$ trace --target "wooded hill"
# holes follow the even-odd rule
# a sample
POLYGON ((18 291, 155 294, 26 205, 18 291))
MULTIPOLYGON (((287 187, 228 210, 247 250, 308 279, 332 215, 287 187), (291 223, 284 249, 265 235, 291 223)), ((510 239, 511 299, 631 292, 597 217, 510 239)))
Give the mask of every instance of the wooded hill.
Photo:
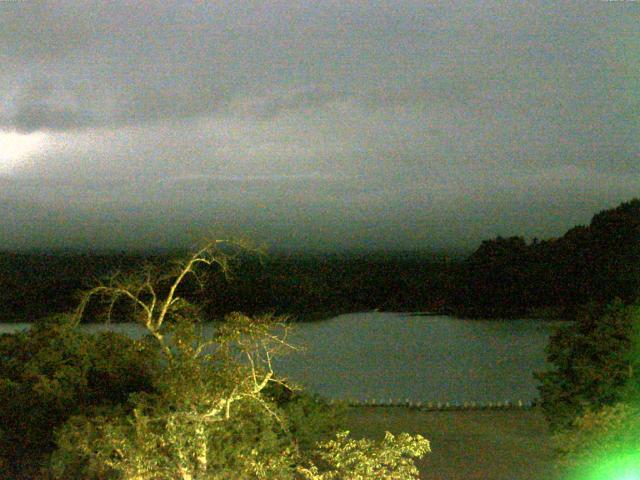
POLYGON ((560 238, 526 243, 523 237, 498 238, 484 241, 480 246, 464 263, 457 275, 456 287, 449 302, 457 311, 468 315, 501 316, 523 315, 540 308, 561 308, 565 316, 571 317, 578 306, 593 302, 600 304, 608 303, 617 297, 629 304, 640 296, 640 199, 634 199, 609 210, 602 211, 594 216, 588 226, 575 226, 560 238))

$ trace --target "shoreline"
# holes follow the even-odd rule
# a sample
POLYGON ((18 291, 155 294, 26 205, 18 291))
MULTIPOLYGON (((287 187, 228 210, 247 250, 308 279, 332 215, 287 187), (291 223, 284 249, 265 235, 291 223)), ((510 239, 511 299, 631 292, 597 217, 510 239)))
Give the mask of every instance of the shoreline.
POLYGON ((506 316, 471 315, 451 310, 445 311, 409 311, 374 309, 368 310, 340 310, 314 311, 303 313, 284 313, 280 315, 290 318, 292 323, 310 323, 327 320, 343 315, 362 313, 387 313, 402 314, 412 317, 450 317, 459 320, 514 321, 525 320, 533 320, 543 322, 571 321, 560 314, 561 310, 557 309, 546 311, 533 310, 522 315, 506 316))
MULTIPOLYGON (((466 315, 461 312, 451 311, 416 311, 382 310, 378 309, 362 310, 341 309, 339 310, 325 310, 305 312, 287 313, 274 313, 274 316, 286 318, 291 324, 302 323, 314 323, 329 320, 339 316, 344 315, 363 313, 384 313, 403 314, 409 317, 423 318, 444 316, 459 320, 513 321, 526 320, 533 320, 543 322, 572 321, 559 315, 553 314, 538 314, 534 311, 518 316, 500 316, 466 315)), ((15 324, 33 324, 41 322, 50 317, 42 317, 31 320, 25 320, 16 318, 6 319, 0 323, 8 325, 15 324)), ((82 324, 100 324, 105 322, 97 321, 88 321, 84 320, 82 324)), ((250 317, 274 312, 264 312, 260 313, 245 314, 250 317)), ((203 324, 216 322, 220 319, 204 320, 203 324)), ((113 324, 128 323, 132 322, 126 322, 112 321, 113 324)), ((52 317, 64 314, 53 314, 52 317)))

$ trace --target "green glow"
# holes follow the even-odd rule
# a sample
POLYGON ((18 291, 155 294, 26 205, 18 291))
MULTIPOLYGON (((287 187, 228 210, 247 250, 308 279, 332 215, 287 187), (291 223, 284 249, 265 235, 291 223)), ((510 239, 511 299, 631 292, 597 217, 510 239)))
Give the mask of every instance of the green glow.
POLYGON ((635 452, 622 455, 594 463, 578 471, 576 475, 572 476, 569 480, 640 480, 640 452, 636 451, 635 452))

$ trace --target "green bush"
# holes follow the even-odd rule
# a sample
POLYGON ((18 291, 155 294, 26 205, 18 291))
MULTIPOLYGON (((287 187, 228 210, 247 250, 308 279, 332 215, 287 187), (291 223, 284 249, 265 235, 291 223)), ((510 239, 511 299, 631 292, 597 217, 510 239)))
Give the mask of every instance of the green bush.
POLYGON ((558 464, 565 478, 579 480, 603 480, 629 478, 635 478, 640 469, 640 408, 629 404, 620 403, 610 406, 605 406, 596 411, 588 410, 581 416, 574 420, 570 428, 554 435, 554 444, 559 455, 558 464), (626 470, 633 471, 634 477, 625 476, 626 470))
POLYGON ((560 328, 551 338, 547 350, 547 359, 554 366, 551 370, 535 374, 541 383, 539 387, 542 408, 549 423, 553 430, 560 430, 571 427, 575 418, 579 417, 588 410, 597 410, 604 406, 613 404, 636 395, 639 382, 639 369, 634 367, 638 362, 636 334, 640 319, 640 309, 635 306, 627 306, 617 301, 605 307, 592 306, 584 310, 575 322, 560 328))
POLYGON ((73 415, 88 414, 97 408, 122 404, 132 392, 151 391, 153 364, 157 356, 153 347, 114 333, 88 334, 80 332, 70 318, 61 316, 35 324, 28 331, 0 336, 0 446, 0 456, 5 469, 12 478, 30 478, 45 462, 55 447, 53 431, 73 415))

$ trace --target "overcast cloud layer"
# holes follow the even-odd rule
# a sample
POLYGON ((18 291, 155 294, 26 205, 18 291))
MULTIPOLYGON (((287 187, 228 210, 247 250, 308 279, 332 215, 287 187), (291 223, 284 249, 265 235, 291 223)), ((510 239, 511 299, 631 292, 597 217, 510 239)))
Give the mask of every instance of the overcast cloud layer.
POLYGON ((0 2, 0 150, 0 245, 6 248, 56 247, 120 248, 183 244, 208 232, 242 233, 275 246, 321 248, 468 248, 494 235, 557 236, 575 224, 587 222, 592 214, 640 194, 640 1, 528 2, 306 1, 210 2, 203 6, 184 2, 0 2))

